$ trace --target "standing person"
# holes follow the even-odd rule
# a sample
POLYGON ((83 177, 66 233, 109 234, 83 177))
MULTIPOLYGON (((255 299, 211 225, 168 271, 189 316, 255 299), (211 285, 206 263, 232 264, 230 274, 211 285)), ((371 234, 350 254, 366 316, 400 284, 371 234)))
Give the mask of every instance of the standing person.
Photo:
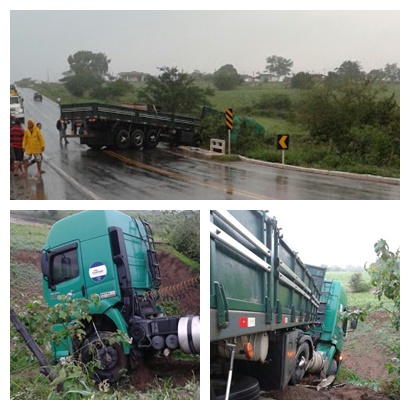
MULTIPOLYGON (((38 122, 36 125, 39 130, 40 130, 40 131, 42 135, 42 123, 38 122)), ((36 159, 32 159, 29 164, 30 165, 34 164, 35 160, 36 159)), ((43 154, 41 154, 41 159, 43 162, 43 154)), ((45 173, 45 171, 43 170, 41 170, 41 173, 45 173)))
POLYGON ((59 130, 60 142, 61 144, 63 137, 64 139, 66 144, 70 142, 67 141, 66 134, 67 124, 63 119, 59 119, 56 124, 56 128, 59 130))
POLYGON ((42 171, 41 167, 42 163, 42 154, 45 148, 45 144, 43 136, 41 132, 35 124, 34 120, 30 118, 27 123, 27 128, 24 133, 24 136, 22 145, 25 152, 24 157, 24 167, 25 173, 27 173, 29 162, 33 157, 37 165, 37 170, 36 177, 40 179, 42 171))
POLYGON ((17 118, 14 123, 14 124, 10 129, 10 143, 12 154, 13 160, 14 158, 13 165, 13 169, 14 177, 18 175, 19 170, 24 177, 25 172, 22 168, 22 165, 24 157, 24 151, 22 146, 24 135, 24 131, 21 125, 21 121, 17 118))

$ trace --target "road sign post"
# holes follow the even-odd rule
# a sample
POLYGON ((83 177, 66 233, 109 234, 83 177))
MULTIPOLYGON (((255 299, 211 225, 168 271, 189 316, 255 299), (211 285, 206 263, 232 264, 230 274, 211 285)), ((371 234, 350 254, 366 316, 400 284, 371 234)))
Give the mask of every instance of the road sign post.
POLYGON ((283 150, 282 151, 282 164, 284 164, 285 160, 285 151, 289 149, 289 141, 290 139, 289 134, 278 134, 277 137, 277 149, 283 150))
POLYGON ((233 128, 233 109, 231 108, 227 108, 225 111, 225 122, 228 129, 228 155, 230 155, 231 137, 231 131, 233 128))

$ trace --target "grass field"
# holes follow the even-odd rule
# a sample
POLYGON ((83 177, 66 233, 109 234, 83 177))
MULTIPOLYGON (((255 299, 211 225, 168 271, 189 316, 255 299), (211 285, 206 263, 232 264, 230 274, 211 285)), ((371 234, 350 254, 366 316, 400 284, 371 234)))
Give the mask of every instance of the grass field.
MULTIPOLYGON (((335 272, 330 271, 326 273, 326 279, 340 281, 346 290, 347 291, 348 303, 349 307, 354 308, 372 310, 377 310, 380 303, 374 293, 374 289, 371 288, 368 292, 357 293, 353 293, 350 288, 349 283, 351 276, 354 273, 350 272, 339 271, 335 272)), ((364 269, 361 273, 364 282, 369 283, 370 281, 370 276, 364 269)), ((383 299, 383 302, 386 308, 390 308, 393 303, 386 299, 383 299)))

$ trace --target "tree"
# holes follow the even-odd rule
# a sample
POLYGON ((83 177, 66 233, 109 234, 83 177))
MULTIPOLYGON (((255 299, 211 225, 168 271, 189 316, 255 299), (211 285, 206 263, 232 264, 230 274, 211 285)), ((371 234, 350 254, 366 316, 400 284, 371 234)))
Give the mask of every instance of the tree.
POLYGON ((357 273, 353 273, 349 281, 349 285, 352 292, 355 293, 367 292, 370 288, 370 286, 368 283, 364 282, 362 274, 359 272, 355 272, 357 273))
POLYGON ((367 75, 367 76, 375 79, 378 81, 383 81, 386 75, 384 71, 385 70, 379 69, 372 69, 367 75))
POLYGON ((266 58, 267 65, 265 67, 268 72, 279 77, 283 76, 287 77, 286 76, 290 75, 292 66, 293 66, 293 61, 289 59, 286 59, 282 57, 274 55, 271 56, 266 58))
POLYGON ((69 74, 78 75, 84 73, 89 73, 93 75, 96 79, 104 80, 108 74, 109 63, 112 62, 102 53, 94 53, 90 51, 80 51, 68 57, 68 61, 70 68, 69 74))
POLYGON ((360 62, 355 61, 355 62, 349 60, 343 62, 340 67, 336 68, 335 70, 337 74, 342 80, 349 81, 353 81, 360 80, 364 79, 365 75, 364 71, 362 71, 360 62))
POLYGON ((373 80, 365 80, 356 82, 341 82, 337 84, 318 86, 303 95, 297 107, 296 118, 308 128, 310 135, 318 141, 329 142, 329 148, 335 151, 339 155, 356 156, 357 159, 366 160, 368 164, 384 165, 388 166, 395 161, 399 161, 400 109, 394 96, 384 96, 380 84, 373 80))
POLYGON ((127 93, 129 89, 129 83, 121 79, 111 82, 106 82, 99 87, 96 88, 91 91, 90 94, 91 97, 103 100, 113 99, 117 99, 127 93))
POLYGON ((396 63, 393 64, 386 64, 385 69, 384 67, 385 79, 388 81, 394 82, 395 83, 400 82, 400 67, 399 69, 396 63))
POLYGON ((371 275, 371 284, 376 287, 375 294, 381 302, 383 297, 393 301, 393 308, 390 312, 393 325, 398 331, 400 328, 400 251, 399 249, 395 252, 390 251, 388 244, 384 239, 381 239, 373 246, 379 260, 372 264, 365 270, 371 275))
POLYGON ((203 105, 209 105, 208 96, 213 95, 213 91, 209 88, 203 89, 194 84, 194 80, 189 74, 179 71, 177 67, 162 67, 158 69, 163 73, 156 77, 149 75, 145 82, 145 86, 138 92, 138 97, 143 101, 157 105, 163 110, 175 113, 190 113, 197 112, 198 108, 203 105))
POLYGON ((231 90, 242 83, 243 81, 241 77, 238 73, 236 69, 230 64, 226 64, 218 69, 213 76, 213 82, 216 88, 220 90, 231 90))
POLYGON ((90 51, 80 51, 72 55, 68 56, 68 62, 70 67, 69 71, 64 73, 64 77, 60 80, 71 94, 77 97, 82 97, 88 93, 96 92, 101 87, 108 75, 108 69, 110 61, 103 53, 99 53, 95 54, 90 51))
POLYGON ((91 72, 84 71, 75 75, 69 76, 62 80, 60 80, 64 85, 67 90, 75 97, 82 97, 88 93, 91 93, 102 86, 103 81, 101 79, 97 79, 91 72))
POLYGON ((194 80, 198 82, 205 81, 212 81, 213 77, 213 75, 209 73, 205 73, 198 70, 194 70, 190 75, 194 80))
MULTIPOLYGON (((384 307, 383 298, 386 298, 393 302, 393 309, 387 309, 390 314, 391 321, 396 331, 400 331, 400 249, 395 252, 390 251, 388 244, 384 239, 380 239, 373 247, 379 259, 375 263, 371 264, 369 268, 364 267, 370 275, 372 285, 376 287, 376 295, 380 302, 382 307, 384 307)), ((389 374, 395 375, 389 382, 391 390, 390 394, 396 397, 400 397, 400 338, 391 341, 390 348, 395 355, 391 360, 391 363, 386 364, 389 374)))
POLYGON ((312 75, 308 73, 302 72, 300 72, 296 74, 296 75, 292 77, 291 82, 291 87, 296 89, 305 90, 313 88, 314 84, 314 80, 312 75))
POLYGON ((172 230, 170 233, 170 243, 175 249, 196 262, 199 262, 200 258, 200 227, 199 212, 186 210, 180 212, 177 219, 178 223, 172 230))

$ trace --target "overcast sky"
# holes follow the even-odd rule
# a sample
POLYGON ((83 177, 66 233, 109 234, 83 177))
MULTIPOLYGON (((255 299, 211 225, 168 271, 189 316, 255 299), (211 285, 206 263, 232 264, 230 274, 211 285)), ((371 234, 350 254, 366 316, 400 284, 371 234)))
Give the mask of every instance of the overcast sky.
MULTIPOLYGON (((67 57, 83 50, 105 54, 110 61, 109 69, 112 74, 129 71, 138 71, 158 75, 157 67, 174 66, 186 72, 198 71, 212 73, 225 64, 232 64, 240 74, 251 74, 264 71, 267 57, 275 55, 290 59, 294 62, 291 72, 296 73, 301 71, 327 74, 348 60, 359 62, 364 70, 384 68, 387 63, 400 65, 400 11, 348 10, 329 11, 313 10, 259 10, 183 10, 85 11, 15 10, 10 12, 10 76, 11 82, 27 77, 47 81, 57 81, 68 68, 67 57)), ((293 1, 285 4, 291 6, 293 1)))
POLYGON ((403 233, 403 215, 401 211, 400 201, 276 201, 266 204, 270 212, 277 220, 285 241, 292 249, 298 253, 303 262, 307 264, 332 266, 336 265, 343 267, 347 265, 362 266, 375 261, 377 257, 374 251, 374 244, 380 239, 385 239, 393 252, 400 248, 400 240, 403 233))
MULTIPOLYGON (((327 72, 341 65, 345 60, 360 61, 363 69, 384 68, 386 63, 400 63, 400 24, 401 2, 371 2, 374 8, 389 7, 398 11, 382 11, 366 10, 368 1, 343 2, 343 6, 353 10, 326 11, 328 2, 308 2, 315 10, 299 11, 296 5, 303 9, 305 3, 290 1, 283 3, 287 10, 263 10, 268 2, 260 2, 263 11, 228 11, 212 10, 214 4, 210 0, 200 7, 210 7, 211 11, 185 11, 177 0, 171 4, 182 11, 84 11, 80 1, 72 0, 69 5, 78 11, 49 11, 43 4, 50 3, 39 0, 35 5, 44 11, 5 10, 10 13, 1 13, 2 29, 6 29, 4 36, 10 35, 10 76, 12 81, 27 77, 42 80, 56 81, 68 67, 67 58, 78 51, 85 50, 104 53, 111 60, 110 71, 114 74, 126 71, 139 71, 157 74, 157 66, 175 66, 187 72, 193 71, 212 72, 225 64, 233 64, 238 72, 250 74, 264 71, 267 57, 275 54, 294 61, 293 71, 327 72)), ((306 263, 334 265, 362 265, 375 259, 373 244, 380 238, 386 239, 393 251, 399 247, 404 217, 399 201, 275 201, 262 206, 271 210, 278 219, 286 239, 306 263)), ((242 202, 238 205, 260 210, 259 201, 250 203, 242 202)), ((210 205, 205 202, 192 207, 208 212, 210 205)), ((28 1, 22 0, 17 4, 21 8, 33 8, 28 1)), ((101 8, 112 7, 112 2, 98 2, 101 8)), ((215 8, 228 7, 229 2, 218 2, 215 8)), ((161 7, 159 2, 145 6, 151 8, 161 7)), ((162 205, 154 204, 152 209, 164 209, 162 205)), ((120 10, 121 0, 114 3, 120 10)), ((54 1, 49 8, 58 8, 54 1)))

